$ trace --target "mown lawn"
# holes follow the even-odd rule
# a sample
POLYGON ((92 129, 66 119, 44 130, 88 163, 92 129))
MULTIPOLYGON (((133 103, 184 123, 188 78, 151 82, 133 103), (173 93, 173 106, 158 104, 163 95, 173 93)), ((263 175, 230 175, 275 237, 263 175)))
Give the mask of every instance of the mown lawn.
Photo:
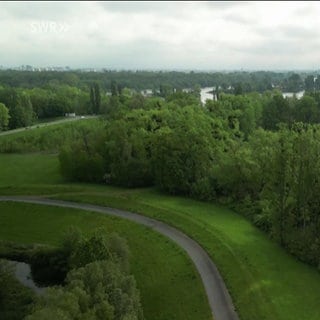
MULTIPOLYGON (((68 200, 80 201, 93 203, 131 210, 160 219, 181 229, 195 239, 206 249, 217 265, 225 280, 242 320, 259 320, 263 319, 272 320, 320 320, 320 274, 317 270, 297 261, 271 240, 263 233, 251 225, 245 218, 223 207, 186 198, 169 196, 152 189, 139 189, 133 190, 81 184, 65 184, 61 183, 53 186, 48 183, 46 186, 31 185, 0 189, 0 193, 35 194, 41 193, 68 200)), ((11 171, 12 179, 7 172, 8 180, 14 181, 14 170, 11 171)), ((28 174, 24 180, 28 182, 28 174)))
POLYGON ((250 224, 247 220, 228 209, 215 205, 179 197, 168 196, 151 189, 131 190, 107 188, 104 193, 75 195, 62 194, 57 198, 93 203, 135 211, 160 219, 181 229, 195 239, 206 249, 217 265, 225 280, 242 320, 274 319, 281 320, 320 320, 320 274, 317 270, 297 261, 271 240, 263 233, 250 224))
POLYGON ((39 243, 53 245, 57 245, 69 226, 78 226, 84 233, 89 233, 98 228, 102 228, 108 233, 116 232, 127 239, 131 254, 131 267, 141 293, 143 307, 146 319, 173 320, 193 319, 206 320, 212 319, 206 296, 200 279, 190 260, 182 250, 164 237, 144 227, 128 221, 114 217, 110 217, 95 213, 89 213, 84 211, 29 204, 0 202, 0 239, 24 243, 39 243))
POLYGON ((55 184, 63 182, 63 180, 59 172, 59 163, 57 155, 43 154, 38 153, 34 154, 0 154, 0 187, 20 187, 20 188, 26 185, 30 185, 55 184))

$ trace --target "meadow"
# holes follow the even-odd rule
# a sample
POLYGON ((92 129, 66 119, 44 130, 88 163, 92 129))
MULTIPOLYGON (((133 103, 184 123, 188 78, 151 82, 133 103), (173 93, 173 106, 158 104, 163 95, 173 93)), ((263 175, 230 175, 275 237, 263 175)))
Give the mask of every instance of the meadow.
POLYGON ((20 244, 44 244, 54 246, 58 245, 70 226, 77 227, 88 235, 98 228, 104 229, 107 234, 115 232, 127 240, 130 250, 131 270, 135 277, 141 295, 144 312, 146 319, 157 319, 161 320, 170 319, 194 319, 207 320, 211 319, 211 313, 207 303, 207 299, 199 277, 187 256, 182 250, 164 237, 142 226, 118 218, 72 209, 67 209, 28 204, 1 202, 0 207, 0 239, 3 240, 16 242, 20 244))
MULTIPOLYGON (((296 260, 243 217, 225 207, 213 203, 197 201, 187 198, 167 195, 153 188, 139 189, 118 188, 101 185, 70 183, 65 182, 59 172, 58 154, 38 153, 0 154, 0 194, 44 195, 48 197, 91 203, 129 210, 159 219, 180 229, 193 238, 206 249, 218 267, 230 292, 240 317, 244 320, 272 319, 285 320, 318 320, 320 316, 320 275, 318 270, 296 260)), ((0 229, 1 239, 20 242, 38 242, 53 245, 57 244, 67 226, 75 225, 87 232, 100 225, 109 232, 115 231, 127 238, 132 254, 132 269, 138 282, 147 319, 210 319, 209 311, 201 282, 190 261, 181 250, 160 235, 127 221, 74 210, 8 203, 0 203, 0 229)), ((15 141, 12 135, 10 141, 15 141)))

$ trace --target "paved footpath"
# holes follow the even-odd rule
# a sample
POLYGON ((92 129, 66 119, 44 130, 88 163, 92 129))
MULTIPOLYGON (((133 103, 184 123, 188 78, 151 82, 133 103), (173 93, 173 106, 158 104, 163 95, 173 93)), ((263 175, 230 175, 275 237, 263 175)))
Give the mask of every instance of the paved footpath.
POLYGON ((144 225, 156 231, 169 238, 185 250, 192 260, 202 279, 211 309, 214 320, 240 320, 235 310, 233 303, 222 278, 216 266, 203 248, 195 241, 177 229, 162 222, 139 214, 117 209, 89 204, 47 199, 35 197, 7 196, 0 196, 0 201, 10 201, 36 204, 78 209, 110 215, 130 220, 137 223, 144 225))

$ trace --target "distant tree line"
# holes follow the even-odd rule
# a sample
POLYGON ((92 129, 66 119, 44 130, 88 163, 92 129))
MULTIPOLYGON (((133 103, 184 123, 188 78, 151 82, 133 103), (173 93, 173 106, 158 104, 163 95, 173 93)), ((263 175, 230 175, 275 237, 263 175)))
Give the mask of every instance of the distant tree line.
POLYGON ((261 71, 254 71, 250 72, 242 71, 216 72, 203 72, 189 71, 185 72, 173 71, 115 71, 106 69, 98 72, 70 71, 66 72, 46 71, 37 72, 6 70, 0 70, 0 84, 4 84, 14 87, 30 88, 39 87, 44 87, 53 84, 66 85, 76 87, 80 89, 86 89, 93 82, 97 81, 102 89, 112 91, 113 84, 116 82, 123 88, 125 87, 137 90, 150 89, 159 90, 161 86, 169 86, 176 89, 191 88, 198 84, 202 87, 220 86, 223 91, 227 91, 229 87, 235 88, 240 85, 243 92, 250 92, 254 91, 261 92, 271 89, 274 86, 284 91, 295 92, 307 88, 307 84, 310 79, 317 76, 318 72, 283 72, 261 71))
POLYGON ((114 106, 112 98, 118 95, 122 96, 122 90, 130 90, 137 93, 146 89, 152 90, 153 96, 166 97, 187 88, 198 91, 203 87, 214 87, 214 94, 227 93, 239 95, 244 93, 257 92, 262 93, 275 88, 283 91, 296 92, 303 90, 310 92, 317 92, 320 88, 320 78, 310 73, 301 73, 285 72, 281 73, 261 71, 253 72, 194 72, 134 71, 115 71, 105 70, 101 72, 61 72, 43 71, 39 72, 0 70, 0 131, 28 126, 40 119, 59 117, 63 116, 67 113, 86 114, 98 114, 105 113, 108 108, 114 106))

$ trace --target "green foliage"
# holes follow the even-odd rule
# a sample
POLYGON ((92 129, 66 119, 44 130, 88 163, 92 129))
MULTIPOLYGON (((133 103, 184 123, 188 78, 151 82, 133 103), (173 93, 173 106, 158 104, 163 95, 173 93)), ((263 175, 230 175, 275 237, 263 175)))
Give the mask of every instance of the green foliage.
MULTIPOLYGON (((241 319, 271 319, 288 320, 288 314, 291 320, 317 320, 320 309, 318 302, 320 295, 319 289, 320 277, 318 270, 298 261, 263 233, 253 226, 240 215, 217 204, 194 200, 185 197, 171 196, 152 189, 133 189, 109 188, 99 194, 61 194, 59 198, 119 208, 136 212, 158 219, 176 227, 183 231, 194 239, 205 249, 215 262, 225 281, 236 305, 237 311, 241 319)), ((200 318, 194 315, 194 319, 200 318)))
POLYGON ((315 80, 314 75, 309 75, 305 78, 304 83, 305 81, 305 90, 309 92, 313 92, 315 89, 315 80))
POLYGON ((191 94, 189 93, 180 91, 173 93, 166 98, 166 101, 169 102, 173 103, 181 107, 195 105, 200 105, 200 99, 199 97, 200 93, 200 89, 191 94))
POLYGON ((261 92, 272 89, 272 86, 280 87, 286 90, 303 87, 304 83, 303 79, 310 74, 300 72, 298 80, 296 75, 292 76, 291 72, 271 72, 266 71, 246 72, 242 71, 228 72, 197 72, 193 71, 189 72, 165 71, 115 71, 106 69, 99 72, 94 72, 76 71, 62 72, 46 71, 36 72, 5 70, 0 70, 0 82, 15 87, 31 88, 64 85, 75 86, 81 89, 87 89, 88 85, 93 82, 97 82, 104 91, 109 90, 116 93, 120 93, 121 89, 125 87, 137 90, 143 90, 149 88, 158 93, 161 85, 163 93, 167 87, 170 93, 172 89, 193 88, 198 85, 202 87, 207 87, 219 85, 223 91, 232 93, 236 84, 241 84, 243 92, 256 91, 261 92))
POLYGON ((33 277, 34 281, 40 286, 44 287, 63 283, 65 279, 67 273, 70 269, 68 263, 68 256, 66 252, 60 249, 56 248, 43 248, 39 247, 41 248, 34 249, 29 253, 28 262, 30 263, 33 277))
POLYGON ((155 179, 157 185, 171 193, 186 194, 196 196, 204 197, 208 196, 207 192, 210 187, 210 165, 214 157, 214 140, 212 136, 212 131, 215 125, 214 121, 197 106, 192 106, 174 110, 172 107, 165 122, 167 125, 156 131, 152 161, 153 163, 155 179))
MULTIPOLYGON (((102 230, 96 232, 87 239, 77 228, 71 228, 65 235, 59 247, 55 248, 38 247, 30 249, 24 253, 22 248, 18 258, 25 259, 31 264, 34 282, 35 281, 42 286, 48 286, 63 283, 68 272, 73 269, 83 267, 89 263, 102 260, 111 260, 117 263, 122 271, 129 272, 129 250, 125 240, 113 233, 108 239, 102 230)), ((12 250, 10 250, 9 255, 13 255, 12 250)))
MULTIPOLYGON (((234 130, 240 130, 241 134, 242 132, 246 138, 261 124, 261 120, 263 107, 263 101, 258 95, 254 94, 238 95, 238 96, 226 94, 221 94, 218 101, 213 101, 208 100, 205 107, 209 110, 213 117, 219 117, 226 125, 225 129, 229 131, 234 130)), ((236 135, 239 135, 240 133, 235 132, 236 135)))
POLYGON ((296 102, 295 109, 295 120, 301 122, 313 124, 314 123, 320 123, 320 110, 317 104, 315 99, 311 96, 307 95, 304 95, 300 100, 296 102))
POLYGON ((99 114, 101 110, 101 99, 100 88, 98 83, 93 83, 95 84, 91 85, 90 92, 90 101, 93 114, 99 114))
POLYGON ((139 110, 135 110, 123 116, 123 119, 113 121, 106 126, 106 140, 103 153, 106 165, 106 181, 119 185, 125 185, 130 187, 150 185, 152 183, 151 160, 150 150, 152 141, 152 123, 149 118, 150 112, 139 110), (150 131, 148 127, 150 125, 150 131))
POLYGON ((35 115, 34 114, 32 106, 29 95, 26 91, 18 90, 11 88, 2 88, 0 91, 0 102, 4 103, 8 109, 10 118, 9 119, 9 128, 12 129, 20 127, 30 126, 34 120, 35 115))
MULTIPOLYGON (((72 181, 93 182, 105 182, 116 185, 133 187, 154 185, 173 194, 182 194, 206 200, 214 199, 231 203, 255 224, 267 232, 290 252, 302 260, 314 265, 319 265, 319 204, 317 200, 319 170, 318 157, 320 94, 312 90, 300 100, 293 98, 284 98, 280 92, 275 91, 262 94, 239 94, 250 90, 251 84, 236 80, 232 81, 239 84, 236 95, 220 93, 218 101, 210 101, 202 108, 195 93, 183 93, 175 90, 171 84, 161 86, 161 95, 166 98, 145 99, 140 95, 121 89, 121 83, 113 82, 113 96, 104 100, 108 119, 105 126, 98 128, 87 128, 79 132, 60 153, 60 162, 63 175, 72 181), (305 124, 296 124, 298 120, 305 124)), ((294 75, 288 75, 288 81, 284 81, 286 88, 296 91, 301 89, 301 78, 294 75)), ((227 82, 224 87, 227 92, 227 82)))
POLYGON ((284 88, 285 91, 292 92, 296 92, 300 91, 303 87, 303 82, 300 75, 296 73, 292 73, 284 82, 283 84, 284 88))
POLYGON ((66 112, 69 113, 73 112, 77 114, 86 114, 90 113, 89 102, 89 94, 87 91, 68 85, 51 84, 44 88, 34 88, 27 91, 29 93, 33 108, 38 118, 48 118, 60 116, 64 116, 66 112))
POLYGON ((278 140, 274 148, 274 157, 269 178, 266 185, 267 189, 261 194, 262 199, 269 202, 268 211, 272 218, 272 233, 275 238, 291 252, 296 255, 302 260, 314 265, 319 266, 320 246, 319 232, 320 228, 319 219, 319 206, 317 194, 320 189, 320 185, 318 179, 320 172, 319 151, 320 131, 318 127, 307 126, 302 124, 296 124, 291 130, 283 129, 279 132, 278 140))
POLYGON ((32 304, 34 301, 34 295, 31 290, 25 287, 16 280, 13 274, 12 268, 10 266, 5 260, 0 260, 0 318, 3 320, 20 320, 24 318, 31 310, 32 304))
POLYGON ((39 300, 32 314, 25 319, 30 320, 42 319, 45 314, 49 312, 60 319, 101 319, 116 320, 127 319, 138 320, 143 319, 143 315, 139 295, 134 278, 120 271, 119 267, 113 261, 96 261, 85 265, 81 268, 72 270, 68 275, 65 288, 52 288, 42 297, 39 300))
POLYGON ((0 103, 0 132, 5 130, 7 127, 9 123, 10 116, 9 115, 9 111, 7 107, 2 103, 0 103))
POLYGON ((63 176, 70 181, 74 180, 77 181, 99 182, 103 181, 104 173, 104 166, 103 161, 100 155, 96 153, 92 154, 83 150, 80 145, 74 145, 71 149, 65 148, 60 151, 59 157, 61 172, 63 176))
POLYGON ((269 130, 273 130, 277 129, 279 123, 284 123, 288 124, 293 121, 292 116, 292 112, 290 111, 290 107, 288 99, 285 99, 280 93, 276 93, 276 94, 267 99, 264 106, 263 110, 262 119, 263 127, 269 130))
POLYGON ((53 124, 47 127, 42 127, 4 136, 0 136, 0 153, 21 153, 26 152, 28 153, 42 151, 57 152, 65 145, 74 143, 84 136, 86 132, 91 130, 95 132, 104 126, 99 119, 80 119, 82 120, 56 124, 53 124))
MULTIPOLYGON (((212 317, 203 286, 199 275, 185 252, 176 245, 158 233, 138 224, 122 219, 100 214, 92 213, 74 209, 20 203, 0 202, 0 238, 22 243, 40 243, 61 248, 69 248, 73 245, 63 245, 66 241, 66 235, 68 235, 68 242, 75 243, 80 236, 89 239, 95 229, 102 228, 107 236, 109 246, 113 256, 113 261, 117 262, 121 269, 126 267, 122 262, 128 246, 123 246, 124 236, 130 246, 130 268, 137 282, 146 319, 173 320, 208 320, 212 317), (118 233, 121 238, 120 243, 117 239, 113 232, 118 233), (77 232, 75 228, 69 229, 72 225, 80 229, 81 233, 77 232)), ((69 193, 80 195, 84 200, 88 194, 101 194, 104 199, 109 199, 112 188, 103 186, 77 185, 65 184, 62 189, 58 186, 53 185, 50 190, 46 188, 46 194, 56 194, 61 191, 65 196, 69 193)), ((38 188, 36 184, 21 192, 35 192, 34 187, 38 188)), ((114 187, 115 192, 120 191, 114 187)))
POLYGON ((103 233, 99 233, 97 232, 88 239, 81 237, 76 240, 73 244, 73 249, 69 258, 69 264, 72 269, 75 268, 83 267, 89 263, 99 260, 106 260, 111 259, 111 255, 110 251, 108 247, 108 243, 107 239, 103 233))
MULTIPOLYGON (((87 238, 78 230, 73 228, 67 234, 62 242, 62 246, 52 249, 41 247, 31 249, 26 253, 31 264, 34 280, 46 286, 65 282, 65 286, 48 289, 43 297, 39 298, 30 316, 25 319, 39 319, 50 310, 53 315, 68 319, 85 319, 89 317, 93 319, 137 319, 144 319, 139 294, 134 277, 129 274, 129 252, 126 241, 113 233, 108 240, 103 229, 97 230, 94 234, 87 238)), ((26 290, 19 294, 17 304, 20 311, 11 311, 11 306, 7 299, 12 298, 13 290, 10 286, 16 287, 15 283, 4 264, 0 263, 0 303, 8 303, 8 306, 3 306, 5 319, 7 319, 7 312, 12 313, 15 320, 27 306, 27 302, 20 299, 31 297, 24 295, 26 290)))
POLYGON ((60 164, 63 175, 70 181, 93 182, 105 182, 116 185, 133 187, 154 185, 173 194, 182 194, 205 200, 218 199, 229 202, 237 202, 237 208, 259 226, 268 232, 291 252, 305 261, 317 265, 318 245, 316 233, 318 229, 316 202, 310 200, 311 195, 315 198, 316 183, 305 176, 318 176, 316 165, 305 174, 309 159, 316 159, 316 143, 317 135, 312 136, 310 132, 318 132, 318 126, 308 128, 294 123, 297 119, 307 123, 318 123, 320 96, 316 93, 310 93, 301 99, 286 99, 276 92, 265 93, 261 96, 256 94, 234 95, 220 94, 219 101, 209 101, 204 108, 195 103, 197 99, 194 93, 177 92, 168 96, 166 100, 158 98, 147 100, 136 94, 125 90, 110 98, 109 106, 115 103, 116 109, 108 114, 108 121, 87 125, 81 124, 72 134, 56 131, 54 135, 30 133, 29 138, 26 133, 21 140, 3 137, 2 149, 7 150, 50 150, 53 145, 61 147, 63 142, 67 143, 60 151, 60 164), (302 141, 300 149, 296 150, 299 140, 296 132, 304 132, 302 141), (273 132, 262 130, 260 126, 273 132), (291 177, 296 175, 298 182, 291 177))

